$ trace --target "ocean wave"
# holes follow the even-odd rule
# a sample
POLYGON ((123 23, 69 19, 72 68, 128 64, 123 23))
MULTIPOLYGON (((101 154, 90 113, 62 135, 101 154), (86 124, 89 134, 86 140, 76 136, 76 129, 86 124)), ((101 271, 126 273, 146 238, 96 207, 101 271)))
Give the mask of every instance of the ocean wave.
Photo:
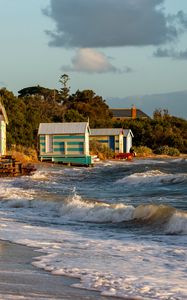
POLYGON ((161 223, 168 221, 168 220, 173 214, 175 210, 173 207, 165 205, 147 204, 142 204, 144 205, 139 205, 134 211, 133 215, 133 219, 136 219, 141 220, 147 222, 163 222, 161 223))
POLYGON ((138 220, 141 224, 146 225, 152 226, 153 230, 154 229, 156 224, 158 229, 162 229, 165 234, 187 234, 187 212, 178 210, 173 207, 167 205, 145 204, 143 205, 139 205, 139 206, 135 208, 133 215, 133 220, 138 220))
POLYGON ((146 184, 146 183, 172 184, 182 183, 187 181, 187 177, 186 174, 169 174, 162 172, 159 170, 149 170, 149 171, 138 173, 134 173, 121 179, 116 180, 116 184, 127 183, 132 185, 136 185, 144 183, 146 184))
POLYGON ((70 220, 86 222, 107 223, 119 223, 131 221, 132 226, 136 227, 136 221, 143 225, 148 226, 152 229, 156 228, 155 226, 156 224, 158 230, 162 227, 163 233, 170 234, 187 234, 187 212, 178 210, 171 206, 165 205, 149 204, 145 204, 135 207, 131 205, 126 205, 122 203, 115 204, 111 204, 103 202, 91 201, 83 200, 79 195, 75 194, 71 197, 68 197, 65 201, 61 207, 60 211, 60 215, 70 220))
POLYGON ((187 234, 187 213, 182 211, 175 211, 171 217, 169 221, 165 230, 166 233, 171 234, 187 234))
POLYGON ((170 234, 187 234, 187 212, 178 210, 171 206, 165 205, 149 204, 145 204, 135 207, 131 205, 126 205, 122 203, 114 204, 103 202, 94 201, 88 200, 83 200, 80 196, 75 193, 74 195, 68 197, 63 204, 60 209, 60 215, 70 220, 77 221, 87 222, 104 223, 121 223, 131 221, 132 226, 136 227, 136 221, 143 225, 148 226, 152 229, 154 229, 156 224, 158 230, 162 227, 163 233, 170 234))
POLYGON ((74 195, 67 198, 61 207, 60 211, 61 215, 69 219, 77 221, 93 222, 100 223, 106 223, 110 222, 113 223, 131 220, 133 215, 134 207, 129 205, 121 204, 123 203, 115 204, 111 204, 103 202, 83 200, 80 196, 75 193, 74 195))
POLYGON ((30 200, 34 199, 35 191, 32 189, 27 190, 20 188, 13 187, 7 186, 8 187, 4 186, 1 188, 0 195, 1 200, 15 200, 13 201, 22 200, 30 200))
POLYGON ((138 222, 138 228, 141 229, 141 226, 148 226, 152 231, 157 230, 158 233, 161 228, 163 233, 168 234, 187 234, 187 211, 178 210, 173 207, 168 205, 146 204, 142 204, 136 207, 132 205, 126 205, 123 203, 112 203, 102 202, 90 199, 84 199, 79 195, 77 194, 74 188, 68 197, 47 193, 42 197, 46 200, 35 200, 35 190, 30 190, 26 191, 19 188, 5 188, 2 192, 4 201, 0 204, 10 209, 16 209, 15 213, 19 214, 19 209, 32 209, 32 212, 35 217, 35 220, 43 218, 43 220, 51 220, 59 224, 68 221, 96 223, 110 223, 123 224, 131 222, 132 228, 136 229, 138 222))

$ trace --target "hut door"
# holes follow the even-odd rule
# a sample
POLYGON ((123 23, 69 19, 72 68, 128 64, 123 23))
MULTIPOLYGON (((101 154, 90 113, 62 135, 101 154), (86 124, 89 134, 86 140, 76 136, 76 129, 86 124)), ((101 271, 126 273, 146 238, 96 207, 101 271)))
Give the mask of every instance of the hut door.
POLYGON ((124 145, 123 148, 124 148, 123 151, 125 154, 127 151, 127 139, 128 138, 124 137, 123 144, 124 145))
POLYGON ((64 154, 65 152, 65 143, 63 142, 59 142, 59 151, 64 154))
POLYGON ((50 153, 53 152, 53 136, 51 135, 46 135, 45 139, 47 140, 45 140, 46 144, 46 153, 50 153))
POLYGON ((115 149, 115 137, 113 136, 109 136, 109 145, 110 149, 114 151, 115 149))

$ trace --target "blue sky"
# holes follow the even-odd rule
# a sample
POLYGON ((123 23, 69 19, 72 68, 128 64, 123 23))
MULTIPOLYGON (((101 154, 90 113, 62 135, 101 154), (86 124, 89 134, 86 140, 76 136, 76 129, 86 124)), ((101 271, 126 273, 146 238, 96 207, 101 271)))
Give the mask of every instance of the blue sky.
POLYGON ((72 93, 79 89, 91 89, 108 101, 112 107, 130 107, 134 103, 149 114, 156 108, 168 108, 171 113, 187 118, 187 0, 96 0, 92 1, 84 0, 0 0, 0 36, 1 40, 0 61, 0 87, 5 87, 17 94, 18 90, 28 86, 39 85, 50 88, 60 88, 59 79, 61 74, 67 73, 70 78, 70 85, 72 93))

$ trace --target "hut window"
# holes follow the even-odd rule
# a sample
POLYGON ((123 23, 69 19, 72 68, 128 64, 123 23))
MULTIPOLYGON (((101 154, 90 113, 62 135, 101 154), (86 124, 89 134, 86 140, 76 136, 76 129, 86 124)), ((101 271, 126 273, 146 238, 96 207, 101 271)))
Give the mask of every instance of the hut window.
POLYGON ((53 151, 53 135, 46 135, 46 144, 45 142, 46 146, 46 153, 54 152, 53 151))

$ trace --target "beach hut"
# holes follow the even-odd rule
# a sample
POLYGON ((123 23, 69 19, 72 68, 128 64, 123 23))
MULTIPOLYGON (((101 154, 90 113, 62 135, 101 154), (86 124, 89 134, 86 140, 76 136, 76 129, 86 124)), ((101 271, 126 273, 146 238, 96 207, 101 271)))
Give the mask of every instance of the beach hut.
POLYGON ((40 123, 38 132, 39 140, 39 157, 41 161, 46 160, 59 163, 72 164, 88 165, 92 165, 91 157, 89 154, 89 138, 90 130, 88 122, 75 122, 71 123, 40 123))
POLYGON ((4 107, 1 102, 0 100, 0 156, 6 154, 6 125, 8 124, 8 120, 6 112, 4 107))
POLYGON ((132 140, 134 136, 131 130, 129 129, 123 129, 124 136, 123 137, 123 152, 126 153, 130 153, 130 150, 132 146, 132 140))
POLYGON ((130 129, 114 128, 104 128, 100 129, 91 129, 90 140, 95 140, 100 143, 106 146, 107 146, 117 154, 120 153, 129 153, 132 146, 132 141, 133 135, 131 130, 130 129))

